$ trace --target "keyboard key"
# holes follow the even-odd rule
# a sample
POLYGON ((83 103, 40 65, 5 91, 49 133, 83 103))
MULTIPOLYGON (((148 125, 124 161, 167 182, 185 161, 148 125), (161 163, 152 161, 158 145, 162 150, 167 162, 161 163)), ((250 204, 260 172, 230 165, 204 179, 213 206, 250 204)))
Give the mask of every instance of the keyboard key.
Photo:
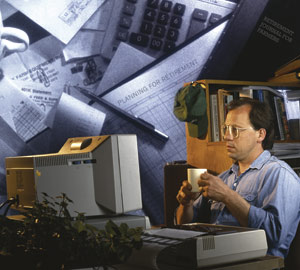
POLYGON ((212 24, 216 22, 222 18, 222 16, 218 14, 214 13, 212 13, 209 19, 209 23, 212 24))
POLYGON ((173 12, 174 14, 182 16, 184 14, 186 6, 182 4, 176 3, 174 7, 173 12))
POLYGON ((131 33, 130 38, 130 43, 144 47, 147 47, 149 42, 149 37, 141 34, 135 33, 131 33))
POLYGON ((166 12, 170 12, 172 7, 172 2, 170 1, 163 0, 161 3, 160 8, 161 10, 166 12))
POLYGON ((159 2, 159 0, 147 0, 147 6, 151 8, 155 8, 154 9, 158 8, 159 2))
POLYGON ((160 12, 158 15, 157 22, 160 24, 167 25, 169 20, 169 15, 166 13, 160 12))
POLYGON ((154 29, 154 34, 155 36, 163 38, 164 37, 166 32, 166 28, 165 26, 157 25, 156 25, 154 29))
POLYGON ((200 32, 205 29, 205 22, 200 21, 196 20, 192 20, 188 31, 187 38, 188 39, 192 37, 200 32))
POLYGON ((153 38, 150 43, 150 48, 158 51, 161 50, 163 42, 163 41, 159 39, 153 38))
POLYGON ((144 13, 144 20, 152 21, 153 22, 155 18, 156 14, 156 11, 151 9, 146 9, 144 13))
POLYGON ((141 29, 140 27, 140 32, 144 33, 145 34, 150 34, 152 33, 153 25, 152 23, 148 22, 142 22, 141 29))
POLYGON ((166 41, 164 47, 164 52, 169 52, 173 51, 176 46, 174 42, 166 41))
POLYGON ((122 16, 120 20, 119 25, 120 26, 124 28, 129 29, 132 23, 132 19, 131 18, 126 16, 122 16))
POLYGON ((170 25, 171 27, 179 29, 181 27, 182 23, 182 18, 177 16, 172 16, 170 21, 170 25))
POLYGON ((119 29, 116 36, 116 39, 122 41, 126 41, 128 36, 128 32, 127 30, 119 29))
POLYGON ((167 33, 167 40, 168 38, 171 42, 172 41, 176 42, 178 38, 179 33, 178 30, 174 29, 169 29, 167 33))
POLYGON ((123 13, 127 15, 132 16, 134 15, 135 11, 136 8, 134 4, 129 3, 125 3, 123 7, 123 13))
POLYGON ((192 18, 196 20, 202 21, 206 21, 208 17, 208 11, 196 8, 193 13, 192 18))

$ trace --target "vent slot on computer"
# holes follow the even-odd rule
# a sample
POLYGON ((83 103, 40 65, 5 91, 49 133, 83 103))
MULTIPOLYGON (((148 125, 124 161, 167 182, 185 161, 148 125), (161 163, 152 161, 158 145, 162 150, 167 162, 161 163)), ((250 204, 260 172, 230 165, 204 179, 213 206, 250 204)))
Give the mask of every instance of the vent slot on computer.
POLYGON ((63 165, 68 165, 70 160, 76 160, 87 159, 91 159, 90 153, 80 153, 78 154, 72 154, 48 156, 40 157, 34 157, 35 166, 38 167, 56 166, 63 165))
POLYGON ((215 241, 213 236, 204 236, 203 239, 203 250, 210 250, 215 249, 215 241))

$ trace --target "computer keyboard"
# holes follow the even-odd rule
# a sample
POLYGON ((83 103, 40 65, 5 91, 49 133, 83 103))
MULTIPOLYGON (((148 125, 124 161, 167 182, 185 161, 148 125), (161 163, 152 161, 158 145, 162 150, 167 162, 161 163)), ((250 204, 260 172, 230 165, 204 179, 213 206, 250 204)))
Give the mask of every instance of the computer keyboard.
POLYGON ((236 6, 236 2, 223 0, 109 0, 113 2, 111 16, 107 28, 104 40, 101 49, 101 55, 108 59, 112 58, 120 42, 125 42, 153 57, 157 58, 163 54, 171 51, 177 46, 183 42, 216 22, 233 11, 236 6))
POLYGON ((264 230, 241 227, 218 225, 199 223, 188 224, 180 225, 174 228, 166 228, 145 230, 142 235, 143 243, 141 250, 135 251, 128 261, 129 265, 134 265, 141 268, 147 267, 152 269, 183 269, 200 269, 215 265, 223 265, 226 263, 233 263, 238 261, 249 260, 265 256, 267 249, 267 242, 264 230))

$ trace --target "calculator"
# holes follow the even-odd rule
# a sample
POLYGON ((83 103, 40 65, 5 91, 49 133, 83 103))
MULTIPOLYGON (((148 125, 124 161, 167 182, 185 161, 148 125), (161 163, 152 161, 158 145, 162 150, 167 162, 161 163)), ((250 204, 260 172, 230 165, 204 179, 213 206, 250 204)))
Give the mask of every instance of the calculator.
POLYGON ((143 52, 155 58, 172 51, 181 43, 197 34, 216 22, 233 11, 237 5, 236 1, 218 0, 109 0, 115 2, 111 6, 112 9, 105 36, 101 49, 101 54, 104 58, 111 59, 121 42, 125 42, 143 52))

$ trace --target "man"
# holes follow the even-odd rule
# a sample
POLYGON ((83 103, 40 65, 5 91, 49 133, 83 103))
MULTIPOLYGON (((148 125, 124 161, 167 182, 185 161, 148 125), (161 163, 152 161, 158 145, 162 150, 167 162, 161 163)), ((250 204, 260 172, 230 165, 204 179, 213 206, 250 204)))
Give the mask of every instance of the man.
POLYGON ((176 219, 178 224, 193 222, 207 222, 207 208, 210 209, 210 218, 209 222, 217 224, 241 226, 264 229, 266 233, 268 245, 268 254, 277 256, 286 257, 291 243, 295 235, 300 220, 300 180, 293 170, 284 162, 271 155, 267 149, 272 149, 274 134, 272 113, 267 105, 252 99, 242 99, 231 102, 223 128, 223 137, 226 142, 227 153, 235 162, 230 169, 222 173, 217 177, 207 173, 202 174, 198 182, 200 193, 192 193, 190 184, 184 180, 176 198, 180 204, 176 213, 176 219))

